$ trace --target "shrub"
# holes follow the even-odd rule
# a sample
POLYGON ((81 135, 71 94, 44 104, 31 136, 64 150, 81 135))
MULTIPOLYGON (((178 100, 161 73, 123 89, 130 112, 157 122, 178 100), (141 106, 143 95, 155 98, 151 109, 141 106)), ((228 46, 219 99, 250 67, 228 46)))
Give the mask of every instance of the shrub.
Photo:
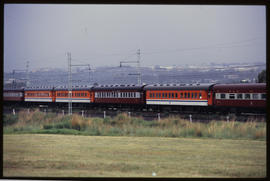
POLYGON ((131 120, 127 114, 128 113, 122 113, 120 114, 119 114, 115 117, 111 123, 113 124, 111 125, 122 125, 130 122, 131 120))
POLYGON ((75 115, 72 116, 71 123, 71 127, 74 129, 79 130, 83 130, 86 126, 85 122, 82 120, 83 118, 75 114, 75 115))
POLYGON ((14 115, 8 114, 10 115, 4 115, 3 124, 4 126, 11 125, 12 125, 18 122, 18 115, 14 115))
POLYGON ((199 127, 195 127, 195 136, 199 137, 203 137, 201 136, 203 135, 201 129, 199 127))
POLYGON ((53 125, 49 124, 45 125, 43 125, 43 129, 52 129, 53 127, 53 125))
POLYGON ((104 117, 104 122, 105 124, 109 124, 112 120, 111 121, 111 117, 106 117, 105 119, 104 117))
POLYGON ((266 134, 266 131, 264 129, 261 129, 254 132, 256 133, 253 135, 254 140, 255 139, 261 139, 265 138, 266 134))
POLYGON ((111 127, 108 131, 108 135, 113 136, 118 136, 122 135, 122 130, 120 128, 116 127, 111 127))

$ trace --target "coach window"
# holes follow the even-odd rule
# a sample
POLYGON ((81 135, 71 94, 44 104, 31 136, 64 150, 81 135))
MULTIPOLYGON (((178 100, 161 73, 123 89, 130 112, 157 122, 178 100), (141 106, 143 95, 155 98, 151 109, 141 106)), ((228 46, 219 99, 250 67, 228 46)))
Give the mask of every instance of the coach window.
POLYGON ((178 98, 178 93, 175 93, 175 98, 178 98))
POLYGON ((194 97, 192 92, 191 95, 192 99, 194 97))
POLYGON ((264 100, 266 99, 266 94, 261 94, 261 99, 265 99, 264 100))
POLYGON ((197 93, 194 93, 194 98, 197 98, 197 93))
POLYGON ((242 99, 242 97, 243 99, 242 94, 237 94, 237 99, 242 99))
POLYGON ((202 99, 202 95, 203 94, 199 93, 199 98, 202 99))
POLYGON ((245 99, 250 99, 250 94, 245 94, 245 99))
POLYGON ((235 94, 229 94, 229 99, 235 99, 235 94))
POLYGON ((172 98, 174 98, 174 93, 172 93, 172 98))
POLYGON ((184 98, 187 98, 187 93, 185 91, 184 96, 184 98))
POLYGON ((252 97, 254 100, 257 100, 259 96, 257 95, 259 94, 253 94, 252 97))
POLYGON ((165 98, 167 98, 167 93, 165 93, 165 98))
POLYGON ((162 93, 162 98, 164 98, 164 93, 162 93))
POLYGON ((183 98, 183 93, 181 91, 181 98, 183 98))
POLYGON ((226 98, 226 94, 220 94, 220 98, 223 99, 225 99, 226 98))
POLYGON ((188 98, 190 98, 190 93, 188 93, 188 98))

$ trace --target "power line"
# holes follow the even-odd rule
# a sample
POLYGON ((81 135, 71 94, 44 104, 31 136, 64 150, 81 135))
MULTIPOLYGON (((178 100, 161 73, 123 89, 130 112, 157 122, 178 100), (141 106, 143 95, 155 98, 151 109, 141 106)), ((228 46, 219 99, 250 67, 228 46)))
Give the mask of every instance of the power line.
POLYGON ((258 38, 255 38, 239 41, 227 43, 220 43, 212 45, 205 46, 199 47, 184 48, 180 49, 176 49, 166 50, 164 52, 163 48, 162 50, 151 51, 147 52, 143 52, 142 54, 152 54, 167 53, 176 52, 189 51, 198 50, 209 49, 226 48, 244 47, 253 46, 253 44, 242 45, 238 45, 236 44, 241 44, 246 42, 250 42, 255 40, 262 39, 257 37, 258 38), (226 46, 221 46, 223 45, 228 45, 226 46))

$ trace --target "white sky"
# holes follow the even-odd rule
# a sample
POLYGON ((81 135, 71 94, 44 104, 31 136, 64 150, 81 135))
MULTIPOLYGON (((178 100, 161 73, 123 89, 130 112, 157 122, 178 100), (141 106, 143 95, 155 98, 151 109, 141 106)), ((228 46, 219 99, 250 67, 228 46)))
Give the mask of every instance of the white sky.
POLYGON ((30 69, 49 67, 67 68, 67 59, 66 52, 71 51, 73 63, 90 63, 93 67, 104 66, 119 66, 119 62, 125 60, 136 60, 136 50, 141 49, 141 66, 162 65, 201 64, 209 62, 224 63, 247 62, 266 62, 266 17, 265 6, 244 6, 170 5, 57 5, 35 4, 5 4, 4 9, 4 72, 25 68, 26 61, 30 61, 30 69))

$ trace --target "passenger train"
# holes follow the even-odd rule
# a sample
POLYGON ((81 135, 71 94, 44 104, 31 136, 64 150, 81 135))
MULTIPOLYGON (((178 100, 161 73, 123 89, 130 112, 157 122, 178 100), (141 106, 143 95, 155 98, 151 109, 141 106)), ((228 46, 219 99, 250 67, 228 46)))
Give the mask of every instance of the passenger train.
POLYGON ((122 107, 127 106, 131 108, 151 108, 161 110, 169 107, 174 110, 196 109, 198 110, 205 108, 212 110, 219 110, 223 111, 228 110, 246 111, 249 112, 255 111, 266 112, 266 83, 253 83, 251 84, 162 84, 140 85, 108 85, 86 86, 73 86, 69 96, 68 88, 63 86, 53 87, 31 87, 19 89, 4 89, 4 102, 9 103, 14 102, 31 104, 35 103, 42 104, 47 104, 60 106, 67 103, 68 103, 71 98, 72 103, 79 105, 100 106, 122 107))

